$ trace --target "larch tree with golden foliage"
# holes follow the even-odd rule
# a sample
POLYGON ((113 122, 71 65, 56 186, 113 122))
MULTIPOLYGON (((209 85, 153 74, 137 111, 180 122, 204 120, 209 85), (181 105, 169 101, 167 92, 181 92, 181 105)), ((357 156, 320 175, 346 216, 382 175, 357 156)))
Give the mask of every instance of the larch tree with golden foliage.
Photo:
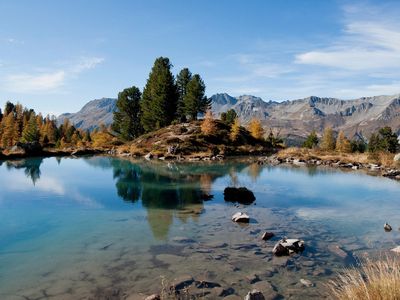
POLYGON ((235 118, 235 119, 231 127, 230 136, 231 141, 236 141, 239 135, 240 131, 240 122, 238 118, 235 118))
POLYGON ((350 153, 351 151, 351 144, 349 140, 345 136, 343 131, 340 131, 337 138, 336 143, 336 150, 342 153, 350 153))
POLYGON ((260 140, 264 137, 264 133, 265 133, 260 120, 256 118, 252 118, 249 124, 249 130, 251 135, 256 139, 260 140))
POLYGON ((201 125, 201 132, 205 135, 209 135, 213 133, 216 129, 216 125, 211 110, 208 110, 205 115, 204 119, 201 125))
POLYGON ((331 127, 326 127, 328 128, 325 128, 321 141, 321 149, 327 151, 331 151, 335 150, 336 142, 334 136, 333 131, 331 127))

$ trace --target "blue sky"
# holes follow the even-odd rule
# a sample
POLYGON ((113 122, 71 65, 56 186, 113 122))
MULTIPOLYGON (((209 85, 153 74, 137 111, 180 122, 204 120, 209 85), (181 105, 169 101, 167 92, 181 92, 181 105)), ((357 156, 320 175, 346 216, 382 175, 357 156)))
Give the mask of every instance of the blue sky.
POLYGON ((277 101, 307 97, 311 95, 337 97, 347 99, 364 96, 400 93, 400 22, 398 16, 400 12, 400 1, 381 1, 293 0, 277 1, 257 0, 249 1, 229 0, 133 1, 45 0, 37 1, 1 0, 0 5, 0 104, 2 108, 7 100, 17 101, 38 111, 55 114, 78 111, 89 100, 104 97, 115 97, 122 88, 134 85, 143 88, 155 58, 159 56, 169 56, 174 66, 174 74, 184 67, 189 67, 193 73, 200 73, 206 83, 208 95, 224 91, 234 96, 250 94, 277 101))

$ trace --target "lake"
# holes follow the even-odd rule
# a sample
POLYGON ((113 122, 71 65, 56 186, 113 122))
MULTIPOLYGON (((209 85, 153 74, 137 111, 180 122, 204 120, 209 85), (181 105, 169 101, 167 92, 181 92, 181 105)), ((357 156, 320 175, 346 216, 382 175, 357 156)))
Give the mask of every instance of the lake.
POLYGON ((323 298, 329 295, 325 283, 336 275, 337 271, 356 262, 358 257, 376 255, 400 244, 400 183, 389 179, 371 176, 358 172, 344 172, 336 170, 282 166, 274 167, 243 161, 188 163, 133 161, 109 157, 86 157, 82 158, 35 158, 0 162, 0 299, 139 299, 168 287, 177 279, 192 276, 195 280, 209 282, 209 287, 193 288, 192 292, 204 295, 208 299, 218 299, 230 295, 243 296, 254 287, 262 290, 272 298, 323 298), (271 251, 275 243, 283 237, 304 239, 306 247, 304 252, 287 257, 273 257, 271 251), (254 192, 256 199, 254 204, 246 206, 224 201, 223 191, 226 186, 245 186, 254 192), (238 211, 246 212, 251 218, 250 224, 238 224, 231 221, 231 216, 238 211), (276 236, 267 242, 260 239, 264 231, 272 231, 276 236), (391 233, 384 232, 383 225, 387 221, 395 228, 391 233), (313 286, 305 287, 299 279, 311 280, 313 286), (210 201, 203 201, 204 193, 215 196, 210 201))

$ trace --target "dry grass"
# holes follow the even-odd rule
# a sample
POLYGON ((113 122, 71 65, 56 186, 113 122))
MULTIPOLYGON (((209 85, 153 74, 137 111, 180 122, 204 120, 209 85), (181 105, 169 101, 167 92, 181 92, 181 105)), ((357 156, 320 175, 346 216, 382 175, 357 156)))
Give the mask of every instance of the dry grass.
POLYGON ((278 153, 278 157, 283 158, 291 157, 295 157, 302 158, 306 160, 311 159, 329 160, 336 161, 341 161, 344 163, 363 163, 361 164, 373 163, 382 165, 386 167, 396 167, 394 160, 394 154, 382 152, 378 153, 342 153, 334 151, 323 151, 319 149, 313 149, 303 148, 292 147, 282 150, 278 153))
POLYGON ((362 262, 358 268, 353 268, 347 269, 340 274, 336 280, 329 283, 329 287, 334 298, 344 300, 354 300, 358 299, 375 300, 391 300, 400 299, 400 258, 395 256, 393 257, 386 257, 374 261, 367 259, 362 262))

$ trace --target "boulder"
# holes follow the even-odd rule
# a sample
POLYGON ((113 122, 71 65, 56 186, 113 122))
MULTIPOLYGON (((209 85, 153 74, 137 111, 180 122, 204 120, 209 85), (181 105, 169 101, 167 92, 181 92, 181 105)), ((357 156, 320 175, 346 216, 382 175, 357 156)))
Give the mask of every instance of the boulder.
POLYGON ((400 153, 399 153, 394 156, 394 161, 400 163, 400 153))
POLYGON ((25 143, 19 142, 8 151, 8 155, 19 155, 24 156, 35 155, 39 155, 41 154, 43 149, 42 148, 41 144, 38 142, 31 142, 25 143))
POLYGON ((264 232, 261 238, 263 239, 261 240, 268 240, 275 236, 274 233, 270 232, 264 232))
POLYGON ((246 213, 238 212, 236 213, 232 216, 232 221, 237 222, 245 223, 249 223, 250 219, 250 218, 246 213))
POLYGON ((301 278, 300 281, 300 283, 306 287, 313 287, 314 285, 310 280, 301 278))
POLYGON ((265 300, 265 298, 263 294, 259 291, 255 289, 251 291, 247 293, 247 294, 244 299, 245 300, 265 300))
POLYGON ((384 226, 384 230, 387 232, 393 231, 392 230, 391 224, 390 226, 388 223, 385 223, 384 226))
POLYGON ((293 253, 298 253, 303 251, 305 247, 304 246, 304 241, 297 239, 288 239, 284 238, 277 242, 274 247, 272 251, 276 256, 282 256, 289 255, 293 253))
POLYGON ((154 294, 149 296, 148 296, 144 299, 147 300, 161 300, 160 295, 156 294, 154 294))
POLYGON ((143 157, 147 160, 149 160, 153 158, 153 154, 150 152, 143 157))
POLYGON ((230 202, 237 202, 241 204, 250 204, 254 202, 255 201, 255 197, 252 191, 251 191, 245 187, 238 187, 240 188, 232 187, 226 187, 224 191, 224 200, 230 202))
POLYGON ((400 246, 396 246, 396 247, 390 250, 391 251, 396 253, 400 253, 400 246))

